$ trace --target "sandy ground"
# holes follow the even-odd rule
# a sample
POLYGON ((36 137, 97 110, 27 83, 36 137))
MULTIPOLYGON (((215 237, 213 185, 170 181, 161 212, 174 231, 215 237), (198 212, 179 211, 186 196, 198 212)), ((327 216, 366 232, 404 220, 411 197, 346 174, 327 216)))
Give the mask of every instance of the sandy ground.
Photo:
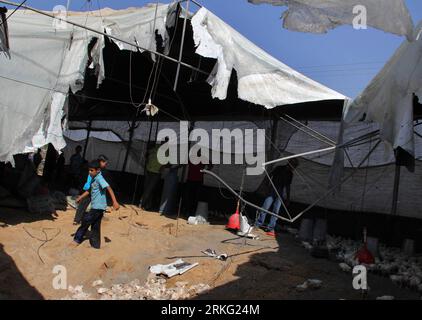
MULTIPOLYGON (((352 276, 341 272, 337 263, 313 258, 290 234, 281 234, 275 240, 258 231, 261 240, 241 240, 225 229, 223 223, 197 226, 188 225, 186 220, 168 218, 127 205, 117 212, 108 212, 103 220, 102 231, 102 249, 91 249, 87 240, 78 247, 72 247, 72 235, 76 229, 72 224, 74 213, 73 209, 57 213, 56 217, 40 216, 9 209, 0 209, 0 295, 1 299, 59 299, 69 295, 68 290, 55 290, 52 285, 54 276, 53 269, 56 265, 63 265, 67 271, 67 284, 72 286, 83 285, 86 292, 97 295, 91 285, 94 280, 101 279, 107 287, 117 283, 127 283, 134 279, 145 282, 149 274, 148 267, 155 264, 168 264, 180 257, 189 262, 199 262, 199 266, 182 275, 170 279, 166 285, 172 286, 179 281, 185 281, 192 285, 201 283, 210 285, 212 290, 196 298, 203 299, 362 299, 362 294, 352 288, 352 276), (295 287, 311 277, 324 281, 320 290, 297 291, 295 287), (208 248, 214 249, 219 253, 227 253, 231 258, 224 262, 204 256, 200 251, 208 248)), ((420 299, 419 294, 395 286, 389 279, 371 275, 368 280, 371 290, 366 298, 371 299, 385 295, 392 295, 399 299, 420 299)))

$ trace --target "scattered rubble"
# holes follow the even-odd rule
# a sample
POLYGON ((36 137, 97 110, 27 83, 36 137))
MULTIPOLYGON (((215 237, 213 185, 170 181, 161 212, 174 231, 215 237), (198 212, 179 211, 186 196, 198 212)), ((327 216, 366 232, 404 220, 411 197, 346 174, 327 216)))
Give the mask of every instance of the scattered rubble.
POLYGON ((299 291, 304 291, 308 289, 313 289, 315 290, 321 288, 322 284, 322 281, 317 279, 308 279, 302 284, 297 286, 296 289, 299 291))
POLYGON ((308 250, 312 250, 313 248, 313 247, 309 242, 303 241, 302 244, 303 247, 308 250))
POLYGON ((340 263, 339 265, 340 269, 344 272, 350 273, 352 270, 352 269, 348 264, 344 263, 340 263))
POLYGON ((107 288, 99 288, 97 291, 98 294, 103 294, 109 291, 107 288))
POLYGON ((97 280, 92 283, 92 287, 95 287, 103 285, 103 281, 101 280, 97 280))
MULTIPOLYGON (((102 287, 97 289, 97 293, 100 297, 101 300, 174 300, 189 299, 210 289, 210 286, 206 284, 200 284, 188 286, 188 282, 176 282, 175 287, 171 288, 166 287, 167 280, 166 279, 151 275, 143 286, 140 283, 138 279, 126 284, 115 284, 108 288, 102 287)), ((93 296, 83 291, 83 286, 77 286, 74 288, 70 286, 68 290, 72 296, 64 298, 67 300, 81 300, 98 299, 98 296, 93 296)), ((93 284, 97 282, 102 280, 96 280, 93 284)))
POLYGON ((67 300, 86 300, 91 299, 91 295, 83 291, 83 286, 80 285, 75 287, 70 286, 69 285, 68 290, 71 294, 71 297, 67 297, 63 299, 67 300))
POLYGON ((380 296, 382 297, 377 297, 376 300, 386 300, 390 301, 396 299, 392 296, 380 296))

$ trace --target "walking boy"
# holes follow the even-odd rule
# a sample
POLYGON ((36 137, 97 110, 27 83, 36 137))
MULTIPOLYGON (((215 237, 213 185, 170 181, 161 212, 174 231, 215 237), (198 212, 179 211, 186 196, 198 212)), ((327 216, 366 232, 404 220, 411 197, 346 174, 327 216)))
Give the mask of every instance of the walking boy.
MULTIPOLYGON (((91 201, 90 197, 86 197, 79 203, 77 208, 76 211, 73 224, 76 225, 80 224, 82 220, 83 216, 87 210, 91 201)), ((110 180, 111 180, 110 176, 107 169, 106 170, 108 163, 108 158, 104 155, 100 155, 98 158, 102 176, 106 180, 109 185, 113 185, 110 180)), ((91 185, 92 177, 88 174, 87 180, 83 188, 83 191, 89 191, 91 185)))
POLYGON ((106 189, 110 195, 115 210, 119 210, 119 205, 112 189, 102 176, 99 161, 94 161, 89 164, 89 174, 91 178, 90 191, 86 191, 75 201, 79 202, 90 195, 91 199, 91 210, 83 217, 81 226, 78 229, 74 237, 74 241, 79 244, 82 243, 84 237, 90 226, 91 228, 91 232, 90 243, 93 248, 99 249, 101 245, 101 221, 107 206, 106 189))

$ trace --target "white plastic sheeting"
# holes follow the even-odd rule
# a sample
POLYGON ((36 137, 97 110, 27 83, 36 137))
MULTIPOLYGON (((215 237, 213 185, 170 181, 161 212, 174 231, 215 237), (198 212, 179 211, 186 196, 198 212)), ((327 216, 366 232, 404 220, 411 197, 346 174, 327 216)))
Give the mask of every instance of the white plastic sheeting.
MULTIPOLYGON (((221 149, 226 150, 230 150, 235 153, 236 145, 243 145, 242 154, 244 150, 251 153, 257 153, 265 152, 266 144, 265 140, 258 142, 257 130, 262 129, 269 130, 271 123, 267 121, 257 121, 253 123, 246 121, 197 121, 192 129, 202 129, 209 139, 209 144, 205 141, 198 141, 198 145, 205 147, 211 146, 211 150, 218 151, 216 146, 211 145, 213 141, 218 141, 221 135, 222 130, 227 130, 232 133, 236 130, 242 131, 242 138, 233 134, 231 140, 225 139, 220 140, 221 149)), ((177 137, 176 144, 188 141, 188 123, 181 124, 178 122, 146 122, 144 121, 136 124, 132 139, 142 141, 154 141, 158 133, 164 129, 174 131, 177 137)), ((93 137, 96 133, 95 137, 107 141, 115 141, 110 137, 105 136, 106 131, 112 132, 123 141, 129 141, 129 129, 130 123, 123 121, 93 121, 91 124, 91 129, 96 130, 103 130, 101 134, 92 130, 90 136, 93 137)), ((71 140, 80 141, 86 138, 88 124, 84 122, 71 122, 70 124, 73 129, 80 129, 78 130, 71 130, 66 134, 71 140)))
MULTIPOLYGON (((122 170, 127 151, 127 144, 103 140, 95 137, 89 137, 85 158, 89 160, 97 159, 99 155, 106 155, 109 160, 107 169, 120 172, 122 170)), ((139 141, 133 141, 131 149, 127 161, 125 172, 136 174, 144 174, 143 170, 145 161, 146 143, 139 141)), ((70 158, 75 151, 76 146, 85 146, 85 141, 75 141, 65 137, 66 142, 66 146, 63 150, 63 152, 68 165, 70 158)), ((104 136, 100 137, 104 139, 104 136)))
MULTIPOLYGON (((97 41, 91 52, 92 62, 90 67, 96 69, 99 85, 104 78, 104 63, 102 53, 105 41, 103 36, 29 11, 19 10, 10 21, 10 38, 12 39, 11 60, 0 56, 0 85, 2 89, 2 95, 0 99, 0 161, 13 161, 13 155, 22 152, 29 152, 50 142, 60 151, 65 145, 62 132, 62 123, 69 89, 75 92, 83 86, 85 66, 88 60, 87 46, 95 36, 97 41)), ((199 46, 197 51, 201 56, 217 58, 216 68, 210 78, 213 96, 222 99, 226 97, 228 83, 233 69, 237 70, 239 97, 244 100, 265 106, 269 108, 286 104, 321 100, 344 99, 344 96, 304 76, 288 67, 261 50, 203 7, 192 18, 195 41, 199 46)), ((109 9, 91 12, 69 13, 67 19, 99 31, 106 30, 107 33, 150 50, 156 50, 155 30, 161 35, 167 48, 169 43, 166 28, 174 23, 176 3, 169 5, 158 5, 152 4, 142 8, 132 8, 116 11, 109 9)), ((120 41, 114 41, 122 49, 137 50, 120 41)))
MULTIPOLYGON (((386 152, 381 143, 371 155, 355 173, 351 179, 344 183, 339 191, 330 195, 319 203, 320 206, 337 210, 372 212, 389 214, 391 210, 395 168, 395 158, 392 152, 386 152)), ((272 143, 269 141, 273 135, 271 129, 272 121, 242 122, 205 122, 208 129, 221 127, 251 129, 263 128, 267 130, 267 138, 265 146, 260 146, 266 152, 268 160, 288 155, 325 147, 322 142, 294 128, 280 120, 272 143), (273 143, 282 153, 275 152, 271 154, 270 149, 273 143)), ((325 194, 328 189, 330 172, 334 153, 303 157, 299 160, 300 164, 294 176, 291 197, 293 201, 306 204, 311 204, 325 194)), ((420 209, 422 200, 417 194, 422 187, 421 171, 422 165, 420 161, 416 161, 416 173, 410 173, 402 169, 398 210, 398 215, 421 218, 422 213, 420 209)), ((87 159, 94 159, 101 154, 106 154, 110 159, 110 170, 121 171, 127 150, 127 143, 106 141, 111 138, 110 133, 92 131, 87 150, 87 159)), ((148 132, 136 135, 142 140, 134 140, 127 163, 126 172, 138 174, 143 174, 144 158, 148 132)), ((212 171, 219 175, 234 189, 239 190, 246 165, 226 164, 220 164, 213 167, 212 171)), ((346 156, 344 173, 346 177, 361 162, 376 143, 374 139, 348 149, 348 154, 353 166, 348 161, 346 156)), ((330 122, 310 121, 307 125, 328 137, 335 140, 340 124, 339 122, 330 122)), ((378 129, 378 125, 361 122, 353 124, 345 130, 347 141, 378 129)), ((251 176, 245 175, 243 191, 255 192, 265 176, 251 176)), ((213 178, 205 175, 205 185, 220 188, 222 197, 231 197, 230 193, 213 178)), ((85 141, 74 141, 69 139, 65 152, 66 158, 70 157, 77 145, 85 146, 85 141)), ((416 155, 418 159, 422 158, 422 137, 416 136, 416 155)), ((86 131, 71 130, 72 134, 65 134, 79 140, 86 135, 86 131)), ((178 124, 160 123, 159 128, 171 127, 176 129, 178 124)), ((122 122, 115 126, 121 130, 126 126, 126 132, 130 123, 122 122)), ((414 129, 422 136, 422 126, 418 126, 414 129)), ((101 124, 93 122, 93 128, 100 129, 96 126, 101 124)), ((196 127, 203 127, 203 124, 198 122, 196 127)))
MULTIPOLYGON (((94 37, 99 39, 91 52, 93 62, 90 67, 98 69, 98 84, 104 78, 104 63, 102 57, 102 50, 104 46, 104 37, 86 30, 63 23, 57 23, 52 18, 24 10, 18 10, 9 21, 9 32, 11 41, 10 60, 0 55, 0 86, 2 90, 0 101, 0 161, 13 161, 12 155, 23 152, 28 152, 51 142, 58 151, 65 147, 62 131, 62 119, 69 89, 75 92, 83 87, 85 69, 88 59, 88 45, 94 37)), ((174 21, 174 4, 172 5, 150 5, 143 8, 116 11, 107 9, 100 12, 78 13, 70 13, 67 19, 99 31, 105 30, 109 33, 132 43, 136 41, 143 48, 155 50, 156 46, 154 29, 167 40, 165 25, 174 21)), ((126 45, 116 42, 121 49, 130 49, 126 45)))
POLYGON ((192 19, 192 23, 195 44, 197 45, 196 53, 205 57, 217 59, 217 63, 208 81, 212 87, 212 94, 213 98, 225 99, 232 71, 236 69, 238 80, 238 95, 240 99, 270 108, 282 105, 313 101, 343 99, 344 96, 310 79, 277 60, 251 42, 227 24, 205 8, 201 8, 192 19))
POLYGON ((366 11, 366 25, 394 34, 407 36, 410 41, 412 38, 413 26, 413 22, 404 0, 249 0, 250 3, 257 4, 261 4, 265 3, 280 6, 288 6, 288 10, 282 16, 284 28, 296 31, 315 33, 324 33, 341 25, 352 25, 354 20, 358 17, 359 10, 355 11, 355 8, 360 8, 365 7, 366 11))
MULTIPOLYGON (((122 141, 116 134, 111 131, 91 131, 89 134, 89 138, 94 138, 105 141, 114 142, 122 142, 122 141)), ((69 139, 77 142, 78 141, 83 141, 87 139, 88 134, 88 130, 82 129, 78 130, 67 130, 63 132, 64 136, 69 139)))
POLYGON ((419 98, 419 100, 422 104, 422 22, 415 30, 415 41, 411 42, 405 41, 388 62, 381 71, 371 82, 368 86, 347 108, 345 116, 345 121, 349 123, 360 120, 365 113, 366 115, 365 120, 379 123, 381 128, 381 135, 383 140, 388 142, 391 148, 401 147, 414 156, 415 154, 414 131, 413 118, 413 95, 416 94, 419 98))

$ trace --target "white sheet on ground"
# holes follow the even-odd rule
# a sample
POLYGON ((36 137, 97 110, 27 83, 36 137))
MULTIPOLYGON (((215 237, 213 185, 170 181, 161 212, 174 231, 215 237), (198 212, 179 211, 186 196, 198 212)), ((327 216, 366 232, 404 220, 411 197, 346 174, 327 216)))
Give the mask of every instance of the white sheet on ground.
POLYGON ((410 41, 412 38, 413 26, 413 22, 404 0, 249 0, 250 3, 257 4, 261 4, 265 3, 280 6, 288 6, 288 10, 282 16, 284 28, 296 31, 315 33, 324 33, 341 25, 353 25, 353 21, 358 15, 354 9, 358 6, 365 6, 367 15, 367 25, 394 34, 407 36, 410 41))

